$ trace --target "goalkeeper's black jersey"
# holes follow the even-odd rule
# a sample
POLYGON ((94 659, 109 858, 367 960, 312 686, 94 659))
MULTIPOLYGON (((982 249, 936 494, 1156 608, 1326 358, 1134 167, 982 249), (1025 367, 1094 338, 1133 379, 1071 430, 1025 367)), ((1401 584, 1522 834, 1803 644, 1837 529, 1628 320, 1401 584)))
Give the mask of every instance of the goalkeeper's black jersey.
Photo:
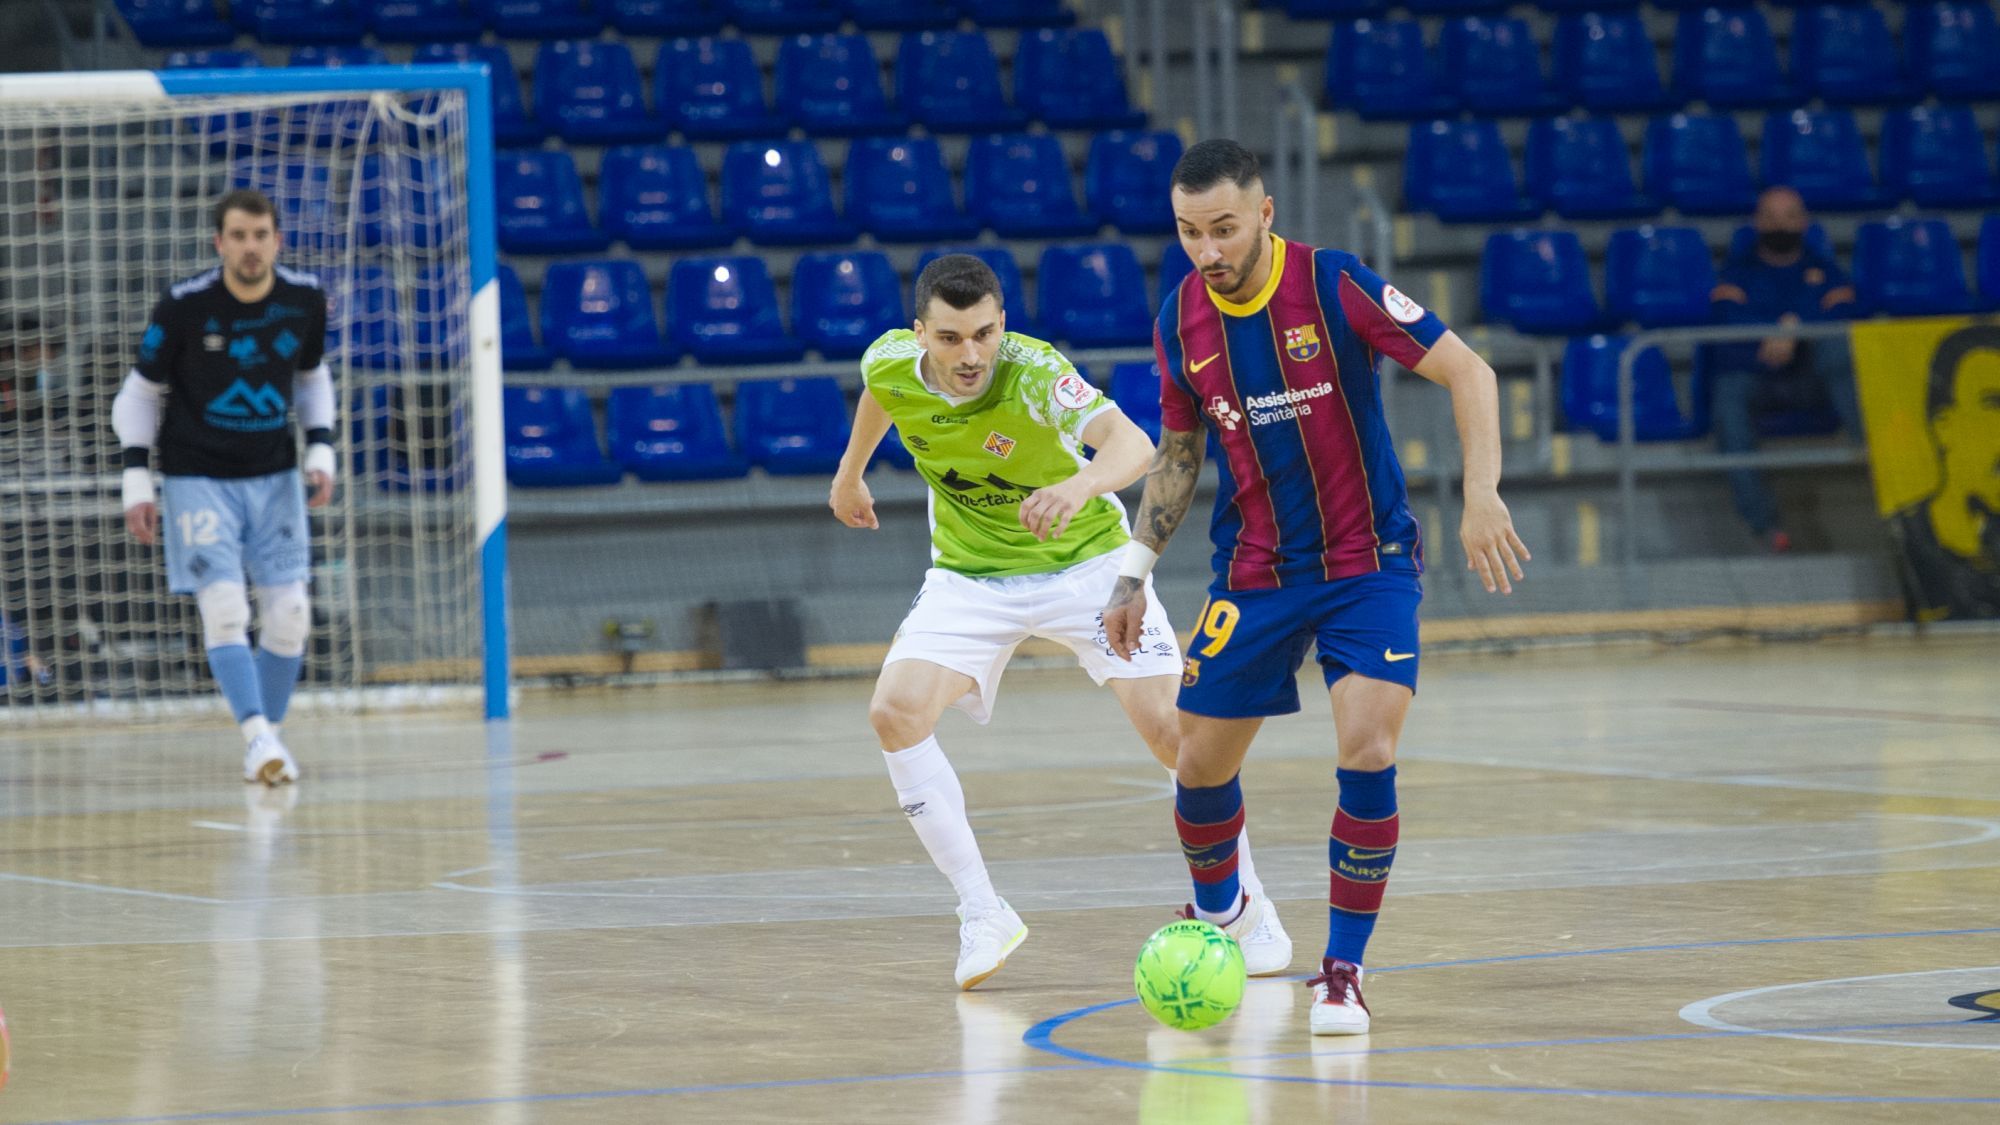
POLYGON ((228 291, 218 267, 174 285, 154 309, 139 346, 136 370, 140 375, 169 389, 157 446, 165 475, 234 478, 261 476, 297 466, 296 439, 289 418, 295 374, 323 363, 328 301, 315 276, 277 266, 271 293, 256 303, 241 302, 228 291))

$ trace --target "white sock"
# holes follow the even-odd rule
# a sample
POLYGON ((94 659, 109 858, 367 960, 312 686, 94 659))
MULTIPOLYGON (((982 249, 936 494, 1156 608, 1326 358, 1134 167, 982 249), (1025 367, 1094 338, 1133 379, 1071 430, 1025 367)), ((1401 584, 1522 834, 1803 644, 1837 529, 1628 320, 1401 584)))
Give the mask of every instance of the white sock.
POLYGON ((1000 907, 966 814, 963 792, 955 773, 934 735, 905 750, 884 753, 884 759, 902 809, 938 869, 949 878, 967 911, 995 910, 1000 907))
POLYGON ((239 728, 247 744, 254 742, 259 737, 276 733, 263 715, 253 715, 239 724, 239 728))
MULTIPOLYGON (((1263 887, 1257 875, 1252 861, 1246 826, 1239 834, 1237 849, 1239 882, 1240 888, 1254 898, 1268 900, 1263 887)), ((1177 769, 1166 769, 1170 779, 1177 784, 1177 769)), ((1240 911, 1240 907, 1226 915, 1232 919, 1240 911)))

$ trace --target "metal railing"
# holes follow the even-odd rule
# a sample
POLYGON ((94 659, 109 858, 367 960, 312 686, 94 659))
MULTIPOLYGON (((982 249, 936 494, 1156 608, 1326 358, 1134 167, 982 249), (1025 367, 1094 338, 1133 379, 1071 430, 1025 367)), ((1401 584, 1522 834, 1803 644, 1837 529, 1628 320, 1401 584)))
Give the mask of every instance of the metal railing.
MULTIPOLYGON (((1192 17, 1190 21, 1195 99, 1193 116, 1198 139, 1239 136, 1240 126, 1237 68, 1239 53, 1239 26, 1235 0, 1191 0, 1192 17)), ((1161 17, 1154 16, 1157 28, 1161 17)))
POLYGON ((1279 88, 1273 117, 1274 153, 1266 177, 1271 192, 1284 212, 1282 224, 1287 233, 1308 244, 1319 245, 1319 175, 1317 115, 1316 107, 1297 81, 1279 88))

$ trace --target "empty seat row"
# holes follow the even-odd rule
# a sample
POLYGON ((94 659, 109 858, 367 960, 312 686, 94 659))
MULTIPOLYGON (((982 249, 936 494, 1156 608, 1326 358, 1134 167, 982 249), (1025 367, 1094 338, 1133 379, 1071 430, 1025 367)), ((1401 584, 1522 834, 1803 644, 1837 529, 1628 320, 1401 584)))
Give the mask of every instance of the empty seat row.
MULTIPOLYGON (((1451 222, 1507 222, 1535 216, 1548 209, 1567 219, 1648 216, 1670 207, 1691 215, 1745 213, 1753 207, 1756 190, 1741 132, 1728 114, 1677 114, 1653 119, 1644 133, 1641 180, 1634 181, 1627 143, 1616 121, 1607 117, 1541 119, 1530 125, 1524 180, 1517 179, 1506 145, 1493 121, 1438 121, 1412 124, 1405 166, 1405 207, 1451 222)), ((1796 187, 1810 208, 1840 211, 1878 209, 1906 199, 1928 207, 1980 207, 2000 198, 1984 137, 1970 107, 1915 105, 1886 115, 1880 142, 1881 179, 1872 174, 1865 141, 1851 112, 1844 109, 1774 111, 1766 116, 1762 130, 1760 181, 1796 187)))
POLYGON ((1762 12, 1755 7, 1709 7, 1682 12, 1674 42, 1671 82, 1662 82, 1652 37, 1639 13, 1593 10, 1567 15, 1558 23, 1548 67, 1525 19, 1469 16, 1446 22, 1435 53, 1426 47, 1422 26, 1413 20, 1358 19, 1337 27, 1328 49, 1325 90, 1330 104, 1372 119, 1422 119, 1466 110, 1481 115, 1547 114, 1576 106, 1606 112, 1663 110, 1698 100, 1716 108, 1780 106, 1817 98, 1844 104, 1897 104, 1933 94, 1948 100, 2000 97, 2000 24, 1985 0, 1955 0, 1911 7, 1899 56, 1881 10, 1868 4, 1822 4, 1801 10, 1795 23, 1790 72, 1780 68, 1773 38, 1762 12))
MULTIPOLYGON (((586 38, 548 40, 537 49, 531 118, 507 49, 495 44, 428 42, 415 51, 413 62, 484 61, 492 68, 496 129, 504 143, 530 143, 551 132, 572 143, 600 144, 662 139, 671 132, 689 139, 720 140, 784 136, 795 126, 817 135, 847 136, 905 132, 913 122, 946 133, 1019 129, 1032 119, 1053 128, 1104 129, 1139 127, 1146 116, 1130 105, 1120 64, 1102 30, 1046 28, 1023 34, 1014 63, 1014 101, 1010 104, 1003 91, 997 60, 985 36, 977 32, 913 32, 904 37, 897 56, 895 105, 884 94, 878 57, 864 34, 819 34, 787 38, 779 51, 774 101, 766 101, 762 74, 745 40, 709 37, 672 39, 661 43, 649 91, 627 44, 586 38)), ((252 51, 177 51, 166 59, 168 68, 259 65, 252 51)), ((374 47, 320 49, 293 55, 293 66, 384 61, 374 47)))
MULTIPOLYGON (((1710 249, 1695 228, 1647 227, 1614 232, 1608 244, 1604 266, 1604 303, 1599 305, 1581 240, 1571 231, 1541 230, 1496 233, 1488 238, 1481 264, 1481 294, 1487 317, 1522 332, 1540 334, 1601 333, 1630 323, 1648 329, 1711 323, 1711 295, 1717 276, 1710 249)), ((1944 219, 1893 219, 1861 224, 1853 261, 1857 312, 1901 316, 1942 315, 2000 307, 2000 214, 1982 222, 1977 249, 1976 288, 1969 283, 1958 243, 1944 219)), ((1741 231, 1729 251, 1732 257, 1748 253, 1749 237, 1741 231)), ((1816 229, 1811 241, 1828 254, 1824 233, 1816 229)))
MULTIPOLYGON (((1532 8, 1552 14, 1579 12, 1620 11, 1640 8, 1642 0, 1534 0, 1525 4, 1514 0, 1280 0, 1266 0, 1265 7, 1281 7, 1290 18, 1324 20, 1380 16, 1399 9, 1414 15, 1457 15, 1498 13, 1515 8, 1532 8)), ((1713 6, 1713 0, 1643 0, 1646 5, 1656 9, 1677 10, 1701 9, 1713 6)), ((1815 6, 1825 0, 1775 0, 1781 6, 1795 8, 1815 6)))
POLYGON ((243 32, 272 44, 351 44, 370 34, 383 41, 418 42, 478 37, 489 28, 506 38, 594 37, 608 26, 627 35, 682 36, 714 34, 730 23, 743 32, 789 34, 835 31, 848 19, 864 30, 950 29, 966 18, 988 27, 1063 27, 1075 21, 1063 0, 237 0, 229 6, 234 20, 222 18, 215 0, 117 0, 117 6, 142 45, 163 47, 224 45, 243 32))
POLYGON ((1128 233, 1163 233, 1173 228, 1168 181, 1182 144, 1171 134, 1113 132, 1094 138, 1085 176, 1088 211, 1078 203, 1062 147, 1048 135, 992 136, 973 142, 966 169, 966 212, 961 212, 935 140, 927 138, 863 138, 853 143, 845 167, 845 214, 835 211, 829 171, 812 141, 736 142, 724 155, 721 218, 710 204, 707 181, 691 150, 683 147, 620 146, 605 153, 599 182, 600 225, 592 224, 579 175, 568 152, 537 150, 503 151, 496 166, 498 229, 502 248, 512 253, 557 253, 601 250, 614 238, 638 249, 683 249, 726 246, 741 235, 760 245, 844 244, 864 230, 886 243, 969 239, 988 228, 1005 237, 1066 237, 1092 234, 1106 224, 1128 233))
MULTIPOLYGON (((911 323, 901 281, 885 256, 869 251, 810 254, 800 259, 791 284, 791 332, 786 331, 770 275, 762 260, 752 257, 682 258, 674 263, 668 282, 664 333, 642 267, 629 259, 551 264, 542 283, 539 344, 519 276, 505 264, 500 268, 503 362, 510 370, 543 370, 559 357, 580 368, 627 369, 672 364, 685 354, 704 364, 771 363, 798 360, 809 347, 827 358, 855 357, 884 331, 911 323)), ((1118 243, 1050 246, 1039 262, 1040 318, 1033 317, 1022 294, 1021 275, 1004 248, 967 248, 992 264, 1002 280, 1010 330, 1064 341, 1075 347, 1138 347, 1151 341, 1152 310, 1143 271, 1130 247, 1118 243)), ((918 268, 945 251, 927 251, 918 268)))
MULTIPOLYGON (((741 381, 734 385, 734 427, 725 420, 714 388, 705 382, 616 387, 610 391, 604 417, 609 453, 601 444, 589 395, 575 387, 508 386, 503 397, 507 475, 512 484, 530 487, 608 485, 628 474, 653 482, 726 479, 744 476, 753 464, 774 475, 827 474, 837 469, 851 426, 847 404, 838 382, 829 376, 741 381)), ((1110 393, 1131 418, 1157 438, 1159 423, 1159 380, 1151 363, 1118 364, 1111 377, 1110 393)), ((892 427, 874 461, 910 469, 912 458, 892 427)))

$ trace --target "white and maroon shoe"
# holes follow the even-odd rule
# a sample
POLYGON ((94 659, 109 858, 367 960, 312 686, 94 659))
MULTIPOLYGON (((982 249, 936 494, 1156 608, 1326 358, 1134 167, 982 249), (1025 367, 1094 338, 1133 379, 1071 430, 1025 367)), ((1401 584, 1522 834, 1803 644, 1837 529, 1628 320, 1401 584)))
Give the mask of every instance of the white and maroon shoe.
POLYGON ((1362 967, 1332 958, 1324 958, 1321 974, 1306 981, 1313 991, 1313 1003, 1310 1010, 1310 1027, 1312 1035, 1363 1035, 1370 1031, 1371 1014, 1361 993, 1362 967))
MULTIPOLYGON (((1265 899, 1245 892, 1236 919, 1218 927, 1236 941, 1244 957, 1247 976, 1255 977, 1281 974, 1289 970, 1293 952, 1291 939, 1278 921, 1274 906, 1265 899)), ((1177 915, 1184 919, 1197 919, 1193 904, 1187 904, 1177 915)))

